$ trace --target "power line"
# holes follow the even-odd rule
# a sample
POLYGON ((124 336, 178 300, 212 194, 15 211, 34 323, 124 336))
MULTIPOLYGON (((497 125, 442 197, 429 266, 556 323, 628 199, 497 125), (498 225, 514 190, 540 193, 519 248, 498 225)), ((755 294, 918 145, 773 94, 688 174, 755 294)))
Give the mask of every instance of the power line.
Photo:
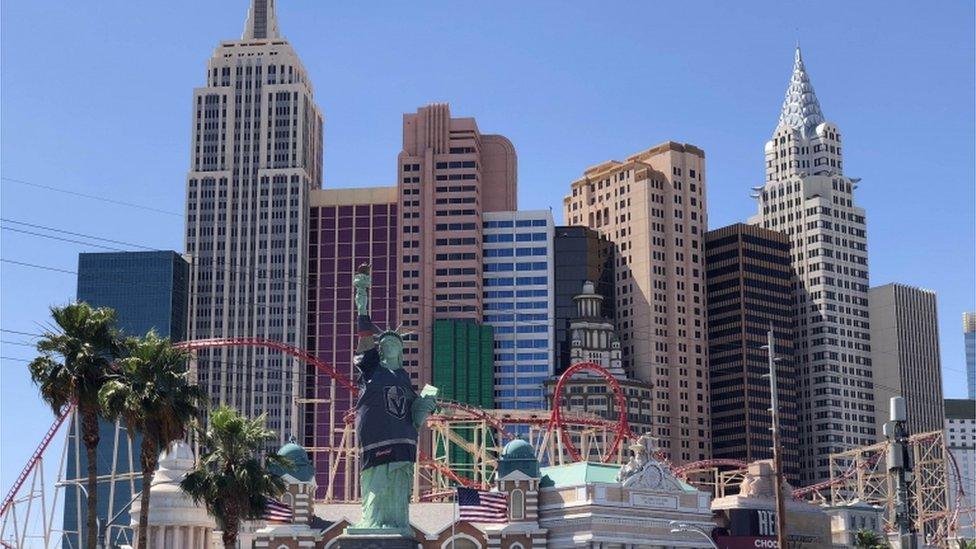
POLYGON ((0 226, 0 229, 21 233, 44 238, 89 246, 112 251, 125 251, 127 250, 87 242, 50 235, 4 226, 0 226))
POLYGON ((0 217, 0 221, 35 228, 76 236, 97 240, 134 247, 152 251, 156 251, 160 249, 145 246, 138 244, 91 235, 75 232, 65 230, 43 225, 28 223, 0 217))
POLYGON ((5 258, 0 258, 0 262, 8 263, 17 265, 22 266, 46 270, 76 275, 78 272, 69 270, 53 267, 18 261, 5 258))
POLYGON ((35 345, 31 343, 18 342, 14 341, 4 340, 0 340, 0 344, 6 344, 24 346, 30 347, 34 347, 35 345))
POLYGON ((32 337, 43 337, 43 334, 30 333, 26 332, 0 328, 0 332, 8 333, 27 336, 32 337))
POLYGON ((60 188, 7 177, 0 177, 0 180, 7 182, 14 183, 66 194, 123 206, 131 207, 163 214, 182 217, 184 214, 140 204, 112 199, 103 197, 60 188))

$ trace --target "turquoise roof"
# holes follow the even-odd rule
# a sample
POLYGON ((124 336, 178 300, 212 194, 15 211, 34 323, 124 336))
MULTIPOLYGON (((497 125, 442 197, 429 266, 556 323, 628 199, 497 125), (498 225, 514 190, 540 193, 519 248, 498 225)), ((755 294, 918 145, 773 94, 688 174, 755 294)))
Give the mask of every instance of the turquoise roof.
MULTIPOLYGON (((621 466, 620 465, 591 462, 577 462, 569 464, 545 467, 541 469, 542 477, 539 487, 553 487, 576 486, 588 484, 619 484, 616 479, 621 466)), ((673 477, 678 483, 682 490, 686 492, 694 492, 698 490, 682 480, 673 477)))
POLYGON ((276 465, 272 465, 269 469, 273 474, 280 476, 287 474, 303 482, 309 482, 314 476, 314 468, 304 448, 294 442, 289 442, 280 448, 276 455, 286 458, 290 461, 290 466, 284 467, 280 467, 276 465))
POLYGON ((542 477, 539 487, 555 487, 581 485, 591 483, 613 484, 617 482, 616 477, 621 466, 617 465, 589 462, 578 462, 562 465, 545 467, 541 469, 542 477))

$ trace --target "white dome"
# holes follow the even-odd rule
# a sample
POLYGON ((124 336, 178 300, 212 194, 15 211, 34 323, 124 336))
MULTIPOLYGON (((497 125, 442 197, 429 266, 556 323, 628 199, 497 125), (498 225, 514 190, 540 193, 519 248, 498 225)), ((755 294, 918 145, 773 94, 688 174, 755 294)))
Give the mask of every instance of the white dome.
MULTIPOLYGON (((189 445, 182 441, 177 441, 161 453, 157 470, 152 483, 149 522, 150 526, 202 526, 212 529, 216 527, 213 519, 208 515, 204 506, 195 504, 189 496, 183 492, 179 485, 182 480, 193 468, 195 460, 192 450, 189 445)), ((131 522, 133 526, 137 525, 141 506, 141 499, 136 499, 131 506, 131 522)))

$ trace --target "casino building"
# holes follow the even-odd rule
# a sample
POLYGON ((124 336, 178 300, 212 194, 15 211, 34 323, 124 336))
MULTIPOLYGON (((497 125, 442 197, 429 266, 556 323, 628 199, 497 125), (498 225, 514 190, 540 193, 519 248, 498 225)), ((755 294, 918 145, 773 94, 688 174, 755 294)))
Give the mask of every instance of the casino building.
MULTIPOLYGON (((665 466, 652 458, 622 483, 618 479, 619 466, 584 462, 560 466, 540 468, 533 449, 525 440, 517 439, 507 445, 499 459, 498 474, 493 490, 507 495, 508 521, 500 524, 479 523, 457 519, 455 503, 425 502, 410 504, 410 516, 418 546, 427 549, 541 549, 549 547, 622 548, 655 548, 659 547, 706 548, 711 544, 698 534, 687 532, 671 532, 670 521, 675 520, 695 525, 707 531, 712 530, 711 496, 674 477, 665 466)), ((359 503, 308 505, 310 495, 315 493, 315 482, 305 450, 291 442, 279 451, 296 465, 292 471, 279 472, 289 487, 284 500, 295 509, 292 523, 270 525, 256 531, 252 547, 256 549, 304 548, 331 549, 342 547, 342 536, 346 528, 360 519, 359 503)))

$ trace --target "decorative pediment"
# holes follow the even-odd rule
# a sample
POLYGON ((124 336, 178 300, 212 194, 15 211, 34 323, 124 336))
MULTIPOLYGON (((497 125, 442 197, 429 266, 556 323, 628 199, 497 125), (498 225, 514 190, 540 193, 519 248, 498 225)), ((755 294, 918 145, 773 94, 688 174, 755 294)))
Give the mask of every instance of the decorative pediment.
POLYGON ((497 480, 502 481, 525 481, 538 480, 517 469, 515 469, 503 477, 501 477, 497 480))
POLYGON ((630 447, 633 453, 630 461, 621 468, 617 476, 617 481, 621 483, 624 488, 635 490, 650 490, 670 492, 684 492, 681 483, 664 464, 654 458, 657 449, 657 439, 646 433, 640 437, 637 442, 630 447))

